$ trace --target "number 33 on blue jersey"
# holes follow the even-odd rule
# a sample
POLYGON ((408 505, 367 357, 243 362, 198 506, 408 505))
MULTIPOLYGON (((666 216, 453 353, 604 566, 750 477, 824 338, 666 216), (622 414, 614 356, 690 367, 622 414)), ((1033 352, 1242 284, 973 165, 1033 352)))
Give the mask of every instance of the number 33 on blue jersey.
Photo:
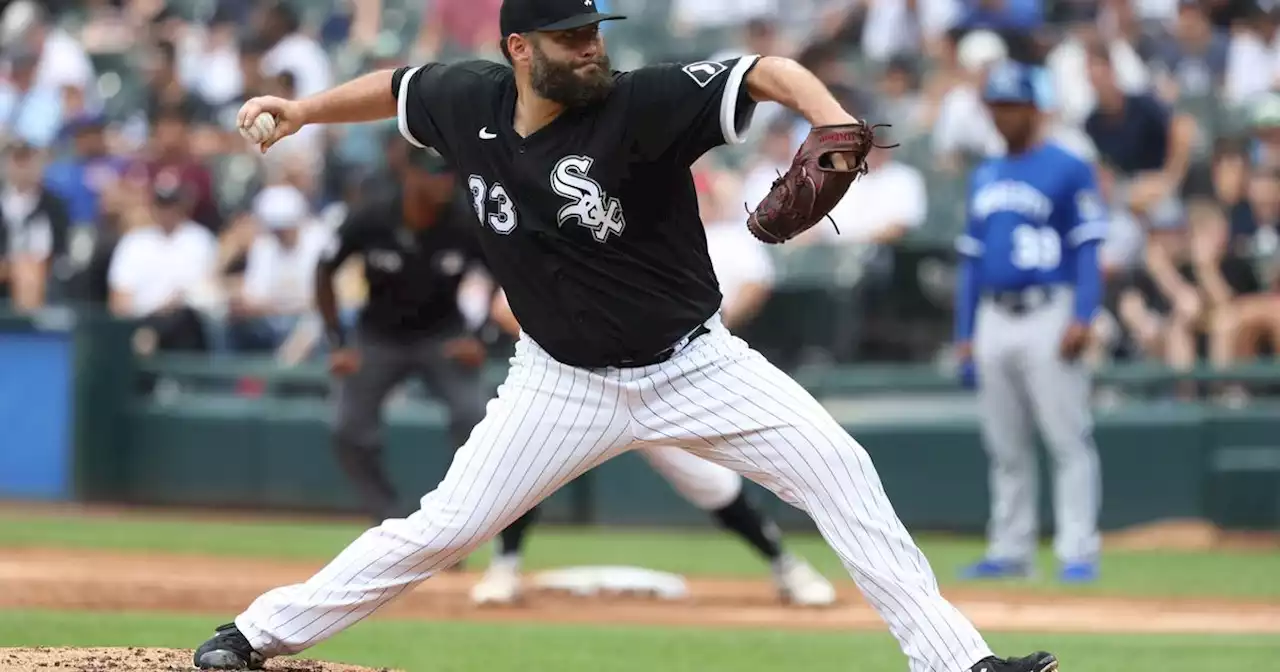
POLYGON ((1086 242, 1103 240, 1107 231, 1106 213, 1098 193, 1095 172, 1091 165, 1056 145, 1044 144, 1021 155, 988 160, 975 170, 971 180, 965 233, 956 241, 959 253, 978 260, 979 284, 986 290, 1008 290, 1047 284, 1075 284, 1074 251, 1086 242))

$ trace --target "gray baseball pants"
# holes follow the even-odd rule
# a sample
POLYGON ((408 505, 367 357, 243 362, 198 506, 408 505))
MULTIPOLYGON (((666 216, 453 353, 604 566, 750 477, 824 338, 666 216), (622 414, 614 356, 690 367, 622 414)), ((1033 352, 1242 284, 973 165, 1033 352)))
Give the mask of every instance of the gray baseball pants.
POLYGON ((448 407, 450 439, 455 449, 465 443, 472 429, 484 416, 487 397, 483 389, 481 368, 469 368, 446 356, 442 351, 444 343, 454 334, 403 341, 391 340, 362 330, 358 335, 357 348, 361 356, 361 365, 358 371, 341 381, 337 386, 335 423, 333 429, 335 449, 340 466, 356 488, 365 511, 376 521, 404 515, 383 463, 382 408, 389 394, 410 375, 417 375, 430 393, 448 407))
POLYGON ((1018 314, 988 297, 980 301, 975 326, 974 349, 982 434, 990 462, 991 511, 988 532, 988 558, 1030 562, 1034 557, 1038 534, 1039 473, 1032 428, 1038 426, 1054 464, 1055 554, 1064 562, 1093 560, 1099 552, 1100 544, 1097 522, 1101 498, 1100 463, 1092 433, 1093 425, 1090 398, 1091 377, 1085 363, 1064 361, 1059 354, 1060 338, 1073 319, 1074 293, 1070 287, 1057 286, 1041 304, 1018 314))

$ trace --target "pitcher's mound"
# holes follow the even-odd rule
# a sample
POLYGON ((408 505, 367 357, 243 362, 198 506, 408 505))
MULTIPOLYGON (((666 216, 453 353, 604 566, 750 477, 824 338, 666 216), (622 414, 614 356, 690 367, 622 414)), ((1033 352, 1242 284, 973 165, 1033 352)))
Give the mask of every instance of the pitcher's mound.
MULTIPOLYGON (((192 651, 179 649, 132 648, 0 648, 0 672, 32 672, 43 669, 73 672, 188 672, 192 671, 192 651)), ((274 672, 379 672, 368 668, 298 659, 278 658, 268 662, 265 669, 274 672)))

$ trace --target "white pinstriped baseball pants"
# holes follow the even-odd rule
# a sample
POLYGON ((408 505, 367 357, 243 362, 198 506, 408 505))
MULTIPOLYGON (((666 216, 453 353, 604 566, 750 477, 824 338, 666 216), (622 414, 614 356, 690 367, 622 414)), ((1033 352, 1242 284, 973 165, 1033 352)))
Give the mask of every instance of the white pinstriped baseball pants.
POLYGON ((928 563, 893 510, 867 454, 808 392, 725 329, 716 317, 707 323, 712 332, 680 349, 668 362, 643 368, 586 370, 560 364, 527 337, 519 339, 507 378, 438 487, 421 499, 421 509, 404 519, 392 519, 364 533, 307 582, 278 588, 259 597, 235 622, 257 651, 269 656, 297 653, 352 625, 407 590, 475 550, 543 498, 582 473, 630 448, 674 444, 756 481, 809 514, 909 658, 911 672, 962 672, 992 652, 971 623, 941 595, 928 563))

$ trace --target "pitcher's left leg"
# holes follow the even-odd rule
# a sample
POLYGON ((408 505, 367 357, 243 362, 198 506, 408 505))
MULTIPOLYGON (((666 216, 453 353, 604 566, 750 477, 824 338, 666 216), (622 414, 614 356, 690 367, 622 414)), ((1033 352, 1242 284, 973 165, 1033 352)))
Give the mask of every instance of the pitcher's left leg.
POLYGON ((636 424, 644 428, 646 440, 673 442, 746 475, 810 514, 822 535, 835 550, 866 598, 884 619, 910 661, 912 672, 961 672, 993 654, 974 626, 942 596, 930 566, 893 510, 867 454, 804 389, 720 327, 671 360, 641 384, 631 405, 636 424))

